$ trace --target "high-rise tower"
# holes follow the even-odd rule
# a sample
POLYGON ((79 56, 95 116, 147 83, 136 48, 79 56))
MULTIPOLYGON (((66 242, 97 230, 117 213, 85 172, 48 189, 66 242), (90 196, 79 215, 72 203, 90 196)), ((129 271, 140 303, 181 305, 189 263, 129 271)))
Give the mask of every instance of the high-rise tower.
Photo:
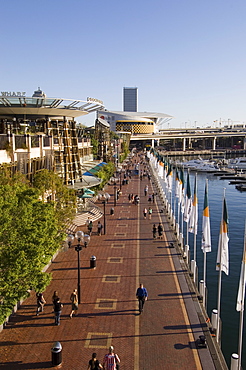
POLYGON ((124 111, 133 112, 137 112, 138 110, 138 88, 134 87, 124 87, 123 90, 123 109, 124 111))

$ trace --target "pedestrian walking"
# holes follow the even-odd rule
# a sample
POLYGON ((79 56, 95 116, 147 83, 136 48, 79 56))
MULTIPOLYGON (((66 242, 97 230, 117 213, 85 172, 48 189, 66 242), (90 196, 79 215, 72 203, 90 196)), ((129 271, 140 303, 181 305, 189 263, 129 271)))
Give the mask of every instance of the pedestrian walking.
POLYGON ((70 314, 70 318, 72 318, 73 314, 77 315, 78 305, 78 298, 77 289, 74 289, 74 290, 71 295, 70 298, 71 303, 72 301, 72 309, 70 314))
POLYGON ((103 369, 103 367, 100 363, 98 359, 97 361, 97 355, 98 354, 94 353, 93 352, 91 360, 89 360, 89 362, 87 370, 96 370, 103 369))
POLYGON ((143 213, 144 219, 146 219, 147 215, 147 210, 148 209, 144 208, 143 213))
POLYGON ((36 315, 38 316, 40 312, 43 312, 44 308, 44 306, 46 302, 42 293, 38 292, 39 293, 36 293, 37 302, 37 306, 36 315))
POLYGON ((144 189, 144 195, 147 196, 148 192, 148 185, 146 185, 144 189))
POLYGON ((60 302, 60 298, 58 298, 54 306, 55 320, 55 325, 60 325, 60 318, 63 306, 64 305, 60 302))
POLYGON ((139 313, 140 315, 143 311, 144 304, 148 297, 148 293, 146 288, 142 285, 144 284, 140 284, 139 288, 137 288, 136 295, 137 298, 139 302, 139 313))
POLYGON ((131 194, 129 192, 128 196, 129 204, 131 201, 131 194))
POLYGON ((150 206, 148 212, 149 215, 149 219, 151 219, 153 210, 152 209, 150 206))
POLYGON ((153 238, 156 239, 157 228, 155 224, 154 223, 152 230, 153 234, 153 238))
POLYGON ((149 194, 148 199, 149 205, 152 201, 152 196, 150 195, 149 194))
POLYGON ((102 234, 102 230, 103 226, 99 220, 97 225, 98 231, 98 236, 101 236, 102 234))
POLYGON ((158 228, 158 236, 161 240, 163 237, 163 227, 161 223, 159 223, 157 230, 158 228))
POLYGON ((154 204, 155 201, 155 193, 153 191, 152 196, 152 200, 154 204))
POLYGON ((137 205, 138 205, 140 200, 138 195, 135 195, 134 200, 134 204, 137 205))
POLYGON ((52 298, 53 308, 54 310, 54 306, 57 300, 58 298, 59 300, 58 292, 56 291, 54 291, 52 298))
POLYGON ((88 232, 91 237, 93 227, 93 223, 92 220, 90 220, 88 226, 88 232))
POLYGON ((109 353, 104 356, 103 367, 106 370, 118 370, 119 368, 120 360, 119 356, 115 353, 114 352, 114 348, 115 347, 111 346, 109 348, 109 353))

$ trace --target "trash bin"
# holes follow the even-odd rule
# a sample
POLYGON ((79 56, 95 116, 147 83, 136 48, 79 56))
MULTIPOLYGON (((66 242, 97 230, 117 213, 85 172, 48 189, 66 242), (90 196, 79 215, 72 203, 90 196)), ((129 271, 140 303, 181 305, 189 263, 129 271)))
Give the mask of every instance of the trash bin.
POLYGON ((111 208, 110 211, 110 215, 114 215, 114 208, 111 208))
POLYGON ((52 357, 52 365, 55 366, 60 365, 62 362, 62 348, 61 343, 57 341, 57 342, 54 343, 51 349, 52 357))
POLYGON ((94 268, 95 270, 96 266, 96 256, 92 255, 94 256, 91 256, 90 261, 90 268, 94 268))

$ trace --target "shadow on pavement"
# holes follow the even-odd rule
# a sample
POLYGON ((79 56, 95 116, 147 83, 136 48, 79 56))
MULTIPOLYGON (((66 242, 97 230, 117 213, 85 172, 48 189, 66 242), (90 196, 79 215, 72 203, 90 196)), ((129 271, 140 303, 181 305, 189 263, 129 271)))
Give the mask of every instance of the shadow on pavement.
POLYGON ((16 361, 12 362, 9 362, 2 365, 0 362, 0 369, 11 370, 16 369, 20 370, 29 369, 45 369, 53 367, 51 361, 47 362, 42 362, 28 363, 24 364, 19 362, 20 361, 16 361))

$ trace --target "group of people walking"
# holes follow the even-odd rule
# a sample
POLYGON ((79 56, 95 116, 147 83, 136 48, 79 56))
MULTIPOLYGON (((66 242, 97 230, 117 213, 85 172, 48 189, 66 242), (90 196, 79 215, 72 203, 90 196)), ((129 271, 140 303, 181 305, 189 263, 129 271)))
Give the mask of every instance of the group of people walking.
POLYGON ((156 239, 157 235, 157 231, 158 233, 158 238, 161 239, 163 238, 163 227, 161 223, 159 223, 157 227, 154 223, 153 226, 152 230, 153 236, 153 238, 156 239))
POLYGON ((137 205, 140 203, 140 198, 138 194, 137 194, 134 196, 133 194, 129 194, 128 197, 129 203, 131 203, 137 205))
MULTIPOLYGON (((52 298, 53 309, 55 321, 55 325, 60 325, 60 319, 62 311, 63 305, 61 302, 60 298, 57 291, 54 291, 52 298)), ((78 298, 77 289, 74 289, 70 296, 71 305, 72 305, 70 314, 70 318, 77 314, 78 306, 78 298)), ((44 312, 44 306, 46 303, 46 301, 43 295, 43 293, 38 292, 37 294, 36 292, 37 306, 36 315, 38 316, 40 312, 44 312)))

